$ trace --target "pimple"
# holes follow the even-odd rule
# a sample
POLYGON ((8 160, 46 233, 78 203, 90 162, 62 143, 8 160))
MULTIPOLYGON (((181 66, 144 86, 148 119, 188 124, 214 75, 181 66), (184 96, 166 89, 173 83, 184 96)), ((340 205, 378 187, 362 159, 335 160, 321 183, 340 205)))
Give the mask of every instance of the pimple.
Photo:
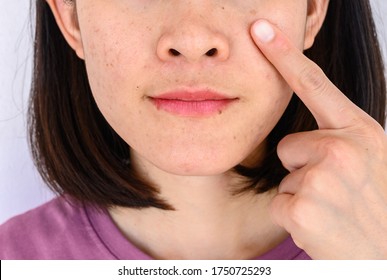
POLYGON ((265 79, 270 81, 274 80, 274 78, 272 74, 267 72, 267 74, 266 72, 264 76, 265 78, 265 79))
POLYGON ((250 9, 250 14, 255 16, 257 13, 258 12, 254 9, 252 9, 251 11, 250 9))

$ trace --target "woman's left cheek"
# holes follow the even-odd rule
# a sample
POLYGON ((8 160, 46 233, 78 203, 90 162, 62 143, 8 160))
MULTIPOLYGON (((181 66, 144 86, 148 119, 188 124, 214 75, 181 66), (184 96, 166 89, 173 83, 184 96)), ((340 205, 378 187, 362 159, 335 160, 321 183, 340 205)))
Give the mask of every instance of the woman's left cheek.
POLYGON ((293 8, 288 11, 288 10, 273 11, 270 18, 266 18, 271 22, 275 24, 281 31, 285 33, 300 50, 303 50, 305 37, 305 31, 307 20, 307 16, 303 6, 293 8))

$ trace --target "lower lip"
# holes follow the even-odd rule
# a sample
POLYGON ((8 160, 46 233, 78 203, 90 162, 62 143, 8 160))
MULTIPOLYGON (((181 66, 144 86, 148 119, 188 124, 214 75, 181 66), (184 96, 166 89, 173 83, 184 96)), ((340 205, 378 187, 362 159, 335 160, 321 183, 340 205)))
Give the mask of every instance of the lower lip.
POLYGON ((169 99, 155 98, 151 98, 152 103, 155 105, 158 110, 163 110, 170 113, 181 116, 194 117, 199 117, 208 116, 216 114, 220 114, 232 103, 236 101, 236 99, 204 100, 189 100, 169 99))

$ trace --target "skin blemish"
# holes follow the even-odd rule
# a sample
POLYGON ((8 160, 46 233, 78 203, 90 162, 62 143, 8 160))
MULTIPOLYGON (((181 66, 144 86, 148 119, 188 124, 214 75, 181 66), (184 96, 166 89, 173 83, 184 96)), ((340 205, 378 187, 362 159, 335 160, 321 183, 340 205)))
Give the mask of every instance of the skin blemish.
POLYGON ((258 12, 254 9, 252 10, 250 10, 250 14, 255 16, 257 13, 258 12))

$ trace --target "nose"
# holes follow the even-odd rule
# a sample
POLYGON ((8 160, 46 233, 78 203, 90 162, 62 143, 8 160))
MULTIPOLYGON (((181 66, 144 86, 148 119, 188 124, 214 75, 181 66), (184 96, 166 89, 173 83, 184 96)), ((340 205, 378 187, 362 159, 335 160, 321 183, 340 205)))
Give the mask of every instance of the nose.
POLYGON ((165 32, 159 39, 157 47, 157 54, 160 60, 167 62, 185 61, 191 63, 203 62, 203 60, 224 61, 228 59, 230 54, 230 45, 227 36, 219 31, 217 31, 204 24, 190 21, 191 22, 185 22, 174 28, 165 32))

